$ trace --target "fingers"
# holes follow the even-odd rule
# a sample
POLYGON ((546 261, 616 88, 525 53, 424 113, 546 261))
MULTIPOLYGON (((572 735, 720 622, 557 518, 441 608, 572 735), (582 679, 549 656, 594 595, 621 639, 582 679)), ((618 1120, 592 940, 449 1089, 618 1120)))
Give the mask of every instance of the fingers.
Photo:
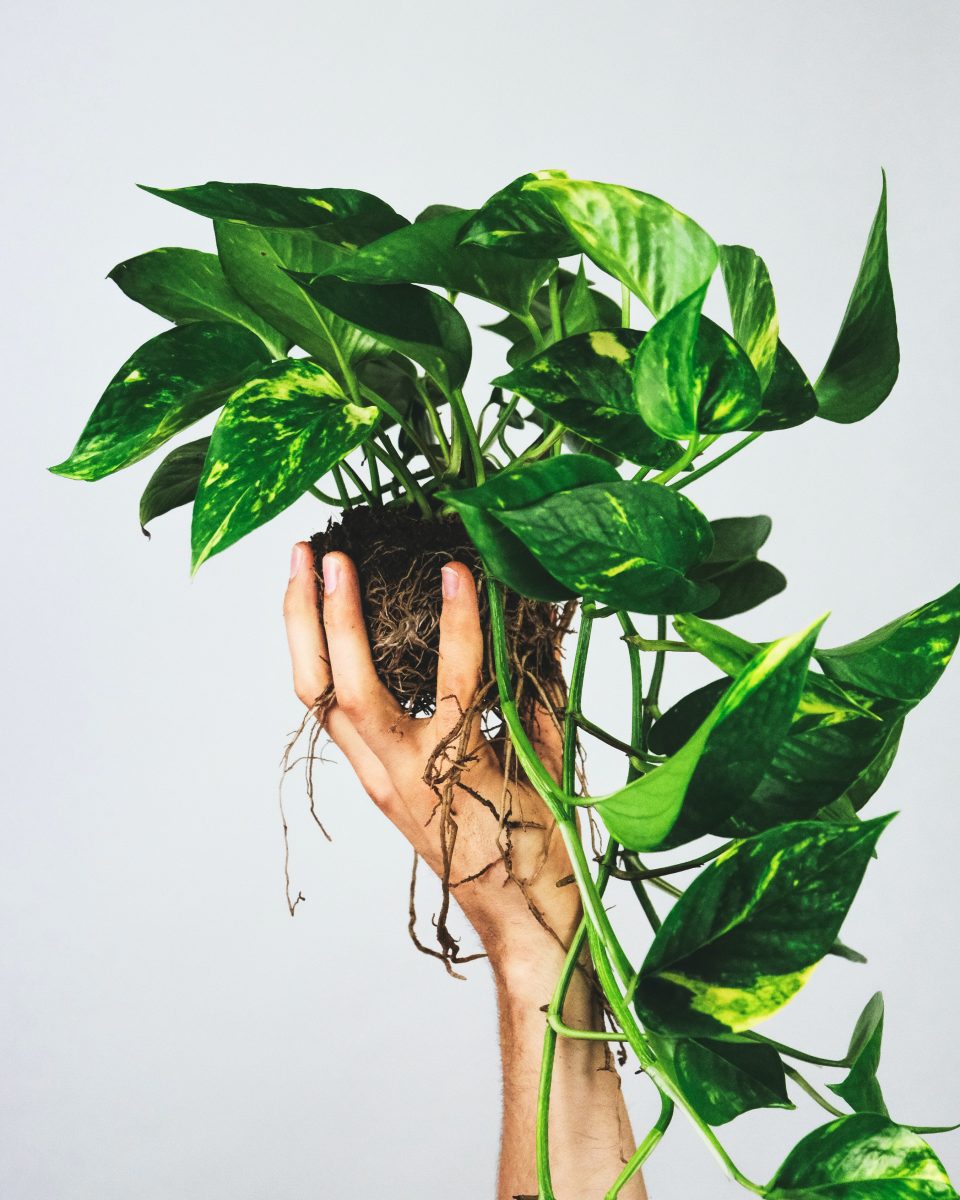
POLYGON ((374 665, 362 612, 359 584, 355 568, 349 557, 339 551, 324 555, 322 566, 324 584, 323 621, 338 706, 364 741, 389 770, 402 748, 403 737, 398 725, 405 714, 379 678, 374 665))
POLYGON ((439 655, 437 674, 437 705, 435 721, 442 731, 452 729, 462 714, 475 700, 480 681, 483 658, 483 638, 480 625, 476 585, 471 572, 465 565, 453 561, 441 569, 442 604, 440 622, 439 655))

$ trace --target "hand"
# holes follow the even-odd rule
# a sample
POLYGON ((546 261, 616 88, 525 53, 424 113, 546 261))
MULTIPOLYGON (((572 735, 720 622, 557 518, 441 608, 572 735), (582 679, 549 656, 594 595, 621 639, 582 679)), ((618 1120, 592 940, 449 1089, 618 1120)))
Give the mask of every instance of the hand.
MULTIPOLYGON (((318 614, 316 577, 310 545, 298 542, 294 549, 284 611, 297 697, 310 709, 332 684, 336 699, 323 715, 328 734, 350 762, 366 792, 440 878, 447 874, 451 889, 501 977, 535 967, 547 978, 553 978, 581 915, 576 887, 556 885, 572 871, 565 848, 546 805, 530 786, 506 779, 496 752, 481 733, 479 716, 463 722, 480 685, 483 649, 475 580, 466 565, 453 562, 443 567, 436 585, 442 588, 436 710, 432 717, 416 719, 405 713, 377 676, 363 619, 357 573, 349 557, 336 551, 323 557, 324 605, 322 625, 318 614)), ((559 772, 562 740, 554 719, 542 712, 533 731, 538 752, 550 771, 559 772)))

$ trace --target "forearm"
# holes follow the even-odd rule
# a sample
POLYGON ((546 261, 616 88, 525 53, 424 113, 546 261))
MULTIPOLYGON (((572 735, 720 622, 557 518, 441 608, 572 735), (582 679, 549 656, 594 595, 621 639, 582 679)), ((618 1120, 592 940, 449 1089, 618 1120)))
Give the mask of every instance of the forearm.
MULTIPOLYGON (((552 1082, 549 1125, 551 1170, 554 1190, 561 1200, 601 1200, 635 1147, 612 1053, 605 1042, 560 1038, 557 1043, 552 1082)), ((537 1101, 546 1019, 544 1011, 555 985, 556 973, 496 970, 503 1083, 503 1125, 497 1200, 538 1195, 535 1143, 537 1101)), ((593 992, 582 973, 578 973, 571 985, 564 1014, 565 1023, 580 1029, 600 1029, 600 1011, 593 992)), ((621 1190, 622 1200, 645 1200, 646 1193, 639 1175, 621 1190)))

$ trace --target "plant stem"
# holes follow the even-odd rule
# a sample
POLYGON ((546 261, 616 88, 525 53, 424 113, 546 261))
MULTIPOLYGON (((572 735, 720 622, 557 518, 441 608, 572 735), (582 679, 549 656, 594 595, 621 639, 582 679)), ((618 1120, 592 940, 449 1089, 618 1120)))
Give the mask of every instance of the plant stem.
POLYGON ((656 1147, 664 1135, 671 1121, 675 1108, 673 1100, 661 1091, 661 1111, 654 1125, 638 1145, 635 1151, 605 1196, 604 1200, 616 1200, 625 1184, 633 1177, 656 1147))
POLYGON ((477 432, 462 391, 459 387, 448 392, 447 397, 451 405, 451 410, 457 424, 460 429, 471 458, 473 481, 476 485, 483 484, 485 477, 485 469, 483 457, 477 437, 477 432))
POLYGON ((349 496, 340 466, 340 464, 335 464, 332 469, 332 473, 335 481, 338 493, 340 497, 341 505, 344 509, 352 509, 354 506, 354 502, 349 496))
POLYGON ((539 438, 516 458, 516 462, 524 462, 535 461, 546 456, 561 439, 566 431, 566 427, 557 422, 550 431, 539 438))
POLYGON ((600 1030, 584 1030, 568 1026, 556 1015, 548 1012, 547 1019, 551 1029, 560 1036, 572 1040, 586 1040, 608 1042, 624 1042, 628 1040, 624 1035, 600 1030))
MULTIPOLYGON (((632 889, 655 935, 661 927, 661 921, 643 883, 636 876, 632 876, 630 881, 632 889)), ((628 991, 628 999, 632 994, 638 976, 635 976, 628 991)))
POLYGON ((649 880, 653 881, 674 874, 697 868, 711 861, 736 843, 728 842, 723 846, 690 860, 660 868, 646 868, 630 873, 630 878, 639 881, 649 880))
POLYGON ((368 443, 373 452, 391 471, 403 485, 411 499, 416 503, 425 517, 430 520, 435 517, 425 493, 395 450, 387 437, 382 434, 377 436, 379 444, 372 442, 368 443))
POLYGON ((562 318, 559 300, 559 289, 558 274, 555 270, 548 283, 549 306, 551 321, 552 340, 556 342, 563 338, 562 318))
POLYGON ((626 329, 630 324, 631 296, 630 291, 626 284, 621 284, 621 326, 626 329))
POLYGON ((673 490, 680 490, 711 471, 734 455, 738 453, 760 437, 762 431, 755 431, 705 465, 693 471, 685 477, 672 485, 673 490))
POLYGON ((839 1059, 816 1056, 794 1048, 752 1031, 741 1034, 741 1039, 770 1046, 779 1053, 803 1062, 820 1066, 841 1068, 850 1065, 845 1057, 839 1059))
POLYGON ((647 639, 638 634, 623 638, 643 652, 693 652, 693 648, 685 643, 671 640, 647 639))
POLYGON ((346 460, 342 460, 339 467, 347 476, 354 485, 368 506, 375 507, 377 503, 371 491, 364 483, 358 474, 346 460))
POLYGON ((835 1117, 841 1117, 849 1115, 834 1106, 811 1085, 800 1072, 788 1064, 783 1064, 783 1069, 786 1076, 791 1079, 812 1099, 823 1109, 835 1117))
POLYGON ((378 467, 375 458, 368 448, 364 446, 364 455, 370 480, 371 491, 378 504, 382 504, 382 487, 378 467))
POLYGON ((542 349, 544 344, 544 340, 542 331, 538 323, 531 313, 521 315, 517 315, 521 322, 529 332, 534 344, 536 350, 542 349))
POLYGON ((341 500, 326 493, 315 485, 308 485, 307 491, 318 499, 325 503, 334 507, 343 507, 341 500))
POLYGON ((418 378, 415 383, 415 387, 428 416, 429 423, 440 448, 444 463, 449 467, 451 450, 439 413, 430 395, 426 384, 418 378))
POLYGON ((651 482, 664 485, 675 476, 685 469, 693 460, 699 451, 700 443, 699 433, 694 433, 691 437, 686 450, 677 461, 654 477, 651 482))
MULTIPOLYGON (((645 752, 649 743, 649 735, 655 716, 659 715, 658 701, 665 667, 665 650, 657 650, 650 685, 643 707, 643 726, 641 736, 641 745, 645 752)), ((666 617, 662 615, 657 615, 657 642, 666 642, 666 617)))
POLYGON ((503 406, 491 431, 483 440, 481 444, 481 451, 485 453, 490 446, 496 441, 499 435, 507 426, 518 406, 521 399, 519 395, 514 394, 509 402, 503 406))
POLYGON ((579 727, 589 734, 612 748, 617 749, 629 757, 645 761, 649 761, 646 754, 638 747, 623 741, 610 734, 580 713, 574 713, 573 717, 579 727))

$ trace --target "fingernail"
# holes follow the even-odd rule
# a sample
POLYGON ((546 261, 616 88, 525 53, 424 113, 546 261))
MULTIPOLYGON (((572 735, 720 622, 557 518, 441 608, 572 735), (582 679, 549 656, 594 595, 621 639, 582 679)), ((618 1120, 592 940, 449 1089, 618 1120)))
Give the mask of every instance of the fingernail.
POLYGON ((458 572, 450 566, 441 568, 442 592, 444 599, 453 599, 458 593, 460 585, 460 580, 458 572))
POLYGON ((332 595, 335 591, 339 582, 340 570, 340 566, 337 560, 328 554, 322 561, 322 567, 325 595, 332 595))
POLYGON ((295 544, 292 550, 290 564, 290 579, 293 579, 298 573, 303 560, 303 547, 299 544, 295 544))

